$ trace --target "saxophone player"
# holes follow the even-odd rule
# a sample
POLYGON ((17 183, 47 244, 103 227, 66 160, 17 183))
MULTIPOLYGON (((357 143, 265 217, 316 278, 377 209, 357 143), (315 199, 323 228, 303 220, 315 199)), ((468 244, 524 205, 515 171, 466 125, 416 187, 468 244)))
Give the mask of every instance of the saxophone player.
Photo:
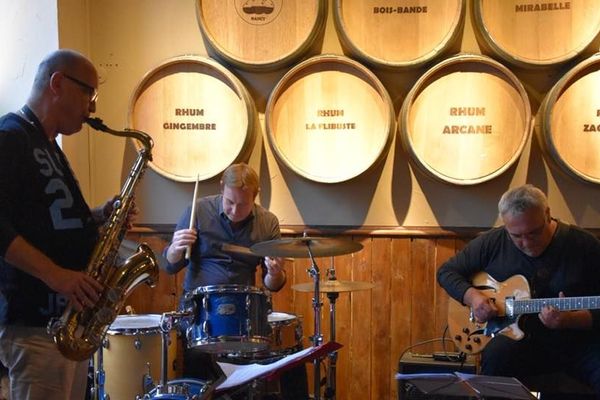
POLYGON ((26 104, 14 113, 9 113, 0 118, 0 360, 9 370, 11 398, 20 400, 49 399, 84 399, 85 394, 88 363, 68 360, 61 355, 46 328, 49 318, 60 316, 68 302, 76 309, 92 306, 98 300, 102 285, 83 272, 97 240, 99 226, 112 211, 112 200, 92 211, 86 203, 66 158, 56 142, 57 134, 72 135, 81 130, 83 121, 96 109, 98 74, 91 61, 78 52, 62 49, 47 55, 39 66, 26 104))

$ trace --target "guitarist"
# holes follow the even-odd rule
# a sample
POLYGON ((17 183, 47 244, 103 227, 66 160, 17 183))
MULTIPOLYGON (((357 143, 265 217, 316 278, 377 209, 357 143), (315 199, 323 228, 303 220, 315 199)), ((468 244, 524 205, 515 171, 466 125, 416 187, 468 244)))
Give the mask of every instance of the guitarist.
MULTIPOLYGON (((600 295, 600 240, 584 230, 552 218, 545 193, 532 185, 528 184, 508 191, 501 197, 498 205, 499 215, 504 225, 490 230, 471 241, 467 246, 439 268, 437 275, 438 282, 452 298, 471 308, 474 318, 481 323, 491 321, 497 316, 498 308, 494 300, 472 285, 469 278, 481 270, 500 282, 518 274, 523 275, 529 283, 531 298, 547 298, 600 295)), ((513 376, 519 379, 538 374, 565 370, 593 387, 596 394, 600 396, 600 310, 559 311, 551 307, 545 307, 539 314, 523 315, 519 321, 525 336, 522 340, 514 340, 504 335, 495 335, 483 350, 481 362, 481 373, 486 375, 513 376)))

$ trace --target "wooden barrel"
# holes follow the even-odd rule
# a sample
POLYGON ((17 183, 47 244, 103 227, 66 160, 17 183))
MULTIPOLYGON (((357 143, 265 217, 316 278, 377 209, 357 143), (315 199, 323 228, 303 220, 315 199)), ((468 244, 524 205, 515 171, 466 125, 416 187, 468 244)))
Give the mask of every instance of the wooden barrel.
POLYGON ((577 0, 557 2, 510 0, 473 0, 473 19, 478 38, 482 39, 484 47, 493 54, 514 65, 525 68, 540 67, 549 67, 561 64, 573 59, 589 48, 593 47, 600 32, 600 8, 597 0, 577 0))
POLYGON ((334 19, 339 38, 346 52, 351 56, 369 65, 390 68, 408 68, 417 67, 447 53, 460 37, 465 11, 465 0, 341 0, 334 0, 334 19))
POLYGON ((381 159, 395 131, 395 118, 392 102, 385 88, 373 73, 361 64, 346 57, 337 55, 321 55, 310 58, 299 64, 286 73, 274 88, 269 98, 265 113, 265 123, 269 142, 279 160, 296 173, 310 180, 326 183, 342 182, 355 177, 369 169, 381 159))
POLYGON ((501 64, 488 57, 479 55, 460 54, 442 61, 431 68, 417 81, 404 100, 399 117, 403 145, 416 166, 428 175, 445 182, 461 185, 478 184, 498 176, 512 165, 518 158, 531 133, 532 121, 530 105, 526 91, 514 74, 501 64))
POLYGON ((130 102, 129 113, 129 124, 131 128, 147 132, 154 139, 153 160, 149 165, 160 174, 175 181, 188 182, 195 181, 197 176, 203 181, 220 174, 231 164, 248 157, 255 140, 257 123, 257 117, 254 103, 247 90, 237 78, 221 65, 208 58, 192 56, 181 56, 166 61, 146 74, 136 88, 130 102))
POLYGON ((209 48, 213 50, 216 56, 226 62, 241 69, 256 71, 267 71, 287 66, 297 61, 308 52, 325 27, 328 0, 309 0, 295 1, 273 0, 196 0, 199 25, 209 48))
POLYGON ((585 182, 600 183, 600 99, 597 92, 600 85, 600 53, 585 60, 574 67, 563 76, 552 88, 545 97, 538 113, 538 126, 536 131, 542 148, 552 163, 556 164, 569 175, 585 182))

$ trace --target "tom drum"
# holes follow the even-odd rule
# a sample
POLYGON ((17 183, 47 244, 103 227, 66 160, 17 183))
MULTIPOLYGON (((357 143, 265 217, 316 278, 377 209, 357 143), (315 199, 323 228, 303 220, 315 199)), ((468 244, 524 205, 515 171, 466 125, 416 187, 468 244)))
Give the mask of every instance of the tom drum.
POLYGON ((271 302, 269 296, 261 289, 256 287, 239 285, 213 285, 196 288, 185 295, 185 300, 192 303, 193 320, 186 330, 187 347, 200 347, 204 352, 215 353, 239 352, 248 353, 265 350, 269 345, 270 328, 268 322, 267 316, 271 309, 271 302))

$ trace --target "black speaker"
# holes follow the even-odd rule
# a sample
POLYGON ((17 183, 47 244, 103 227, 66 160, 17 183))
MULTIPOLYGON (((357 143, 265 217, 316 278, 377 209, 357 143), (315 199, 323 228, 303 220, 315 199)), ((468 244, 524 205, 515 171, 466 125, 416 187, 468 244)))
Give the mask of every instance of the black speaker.
MULTIPOLYGON (((476 374, 476 364, 472 358, 462 358, 457 356, 448 356, 444 354, 415 354, 408 352, 403 354, 399 361, 398 372, 405 374, 428 373, 446 373, 461 372, 471 374, 476 374)), ((409 382, 398 380, 398 400, 445 400, 449 399, 456 400, 456 396, 428 395, 424 394, 409 382)))

